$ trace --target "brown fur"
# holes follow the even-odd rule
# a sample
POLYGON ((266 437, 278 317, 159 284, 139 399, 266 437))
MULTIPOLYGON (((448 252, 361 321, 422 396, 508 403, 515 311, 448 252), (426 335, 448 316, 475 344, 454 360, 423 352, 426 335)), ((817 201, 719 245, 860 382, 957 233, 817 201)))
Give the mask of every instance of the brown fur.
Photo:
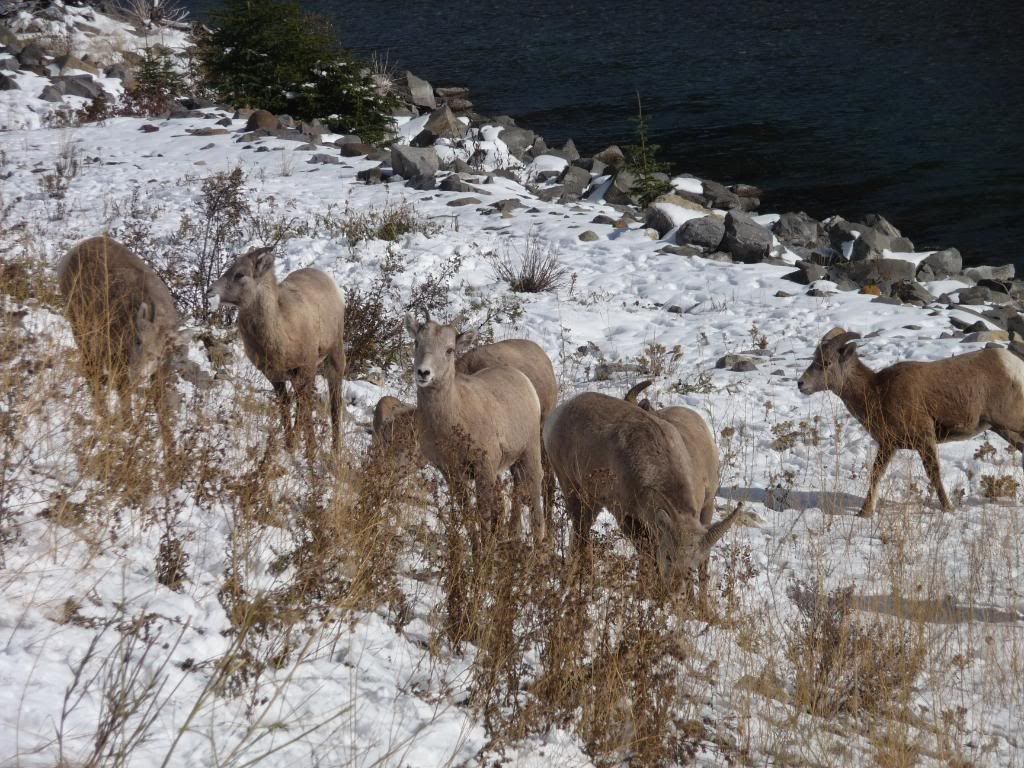
POLYGON ((676 586, 706 560, 711 548, 733 524, 742 520, 739 508, 726 518, 708 527, 700 522, 706 494, 704 478, 700 477, 693 454, 702 452, 687 445, 674 419, 661 418, 628 402, 597 393, 583 393, 557 407, 544 425, 544 443, 566 500, 567 511, 573 523, 575 547, 585 544, 597 513, 602 506, 610 511, 640 551, 654 557, 665 585, 676 586))
POLYGON ((170 412, 175 404, 171 387, 170 357, 180 338, 177 329, 179 318, 168 288, 151 267, 112 238, 101 236, 80 242, 67 253, 57 267, 58 280, 65 303, 65 311, 82 358, 82 365, 99 414, 106 415, 106 387, 113 387, 118 393, 123 415, 131 421, 131 390, 154 376, 152 399, 156 404, 166 448, 171 446, 170 412))
POLYGON ((968 439, 990 428, 1019 449, 1024 448, 1024 363, 1006 350, 987 349, 929 362, 901 362, 875 372, 859 361, 852 343, 859 335, 835 329, 823 338, 816 351, 814 362, 801 377, 799 387, 806 395, 827 389, 839 396, 852 414, 878 443, 879 449, 873 464, 868 494, 860 513, 864 517, 873 514, 878 484, 895 450, 909 449, 918 451, 942 507, 949 510, 950 504, 942 484, 936 448, 937 443, 968 439))
POLYGON ((414 374, 417 385, 417 426, 421 450, 426 458, 444 474, 453 497, 465 501, 465 486, 471 478, 474 482, 481 521, 492 531, 497 523, 499 507, 498 476, 508 469, 512 470, 515 489, 513 523, 518 520, 518 503, 525 503, 530 507, 531 533, 538 544, 545 536, 545 521, 542 513, 541 490, 540 399, 531 381, 523 372, 508 366, 487 367, 473 374, 463 374, 456 370, 455 351, 472 343, 475 334, 457 334, 454 328, 431 322, 420 324, 408 315, 405 326, 415 340, 414 374))
POLYGON ((336 453, 340 448, 342 380, 345 366, 345 356, 343 344, 345 303, 332 277, 317 269, 298 269, 278 284, 273 268, 273 256, 268 247, 251 251, 237 258, 211 287, 209 295, 238 306, 238 327, 247 357, 272 383, 280 403, 282 420, 288 444, 292 445, 291 401, 285 382, 291 382, 296 398, 296 423, 305 430, 308 454, 315 453, 315 439, 311 417, 315 378, 318 373, 327 380, 329 390, 333 449, 336 453))

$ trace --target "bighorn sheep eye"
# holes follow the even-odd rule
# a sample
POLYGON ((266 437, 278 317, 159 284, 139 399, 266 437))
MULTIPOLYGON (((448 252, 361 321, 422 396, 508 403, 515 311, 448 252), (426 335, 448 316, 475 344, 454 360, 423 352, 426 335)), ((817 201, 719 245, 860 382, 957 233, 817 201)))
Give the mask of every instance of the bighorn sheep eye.
POLYGON ((450 347, 446 349, 446 354, 450 356, 454 354, 454 347, 450 347))
POLYGON ((241 281, 244 275, 241 271, 239 271, 234 274, 233 279, 235 281, 241 281))

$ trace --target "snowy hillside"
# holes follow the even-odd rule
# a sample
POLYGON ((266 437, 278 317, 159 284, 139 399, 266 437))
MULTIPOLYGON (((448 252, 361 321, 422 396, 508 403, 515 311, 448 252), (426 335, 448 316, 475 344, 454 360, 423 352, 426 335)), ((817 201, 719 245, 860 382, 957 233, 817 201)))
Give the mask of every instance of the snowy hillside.
MULTIPOLYGON (((673 761, 712 765, 1024 765, 1024 534, 1020 458, 992 433, 940 447, 942 474, 956 511, 938 510, 916 453, 900 452, 886 475, 876 516, 858 518, 875 444, 834 394, 802 396, 795 386, 822 334, 838 325, 864 334, 860 357, 874 369, 902 359, 931 360, 976 349, 1005 336, 956 334, 951 317, 976 323, 978 316, 931 300, 923 309, 816 281, 811 290, 788 279, 798 256, 776 240, 777 263, 725 263, 664 248, 697 210, 663 203, 673 229, 661 235, 602 198, 612 181, 595 176, 591 194, 575 202, 543 201, 529 185, 566 166, 553 157, 515 161, 497 125, 482 129, 480 145, 441 141, 441 162, 474 159, 457 192, 359 180, 380 162, 344 155, 328 133, 309 146, 270 135, 239 142, 247 121, 215 106, 169 120, 119 118, 73 127, 45 128, 11 95, 0 140, 0 235, 3 239, 0 438, 0 765, 602 765, 644 762, 643 730, 675 734, 673 761), (178 419, 179 462, 165 465, 153 422, 133 431, 111 430, 95 418, 52 281, 52 267, 74 242, 107 231, 172 273, 209 225, 209 180, 235 185, 246 210, 223 242, 235 252, 278 240, 277 275, 314 265, 364 296, 391 277, 384 301, 397 307, 430 290, 435 317, 454 318, 494 339, 530 338, 549 352, 565 399, 585 390, 619 394, 648 377, 658 405, 685 404, 706 415, 722 456, 721 509, 745 502, 767 525, 734 530, 712 555, 714 615, 660 606, 632 592, 631 550, 607 514, 599 519, 600 572, 623 581, 586 587, 594 599, 577 652, 597 659, 602 637, 649 630, 651 666, 632 688, 603 682, 612 699, 550 714, 554 640, 544 631, 572 611, 563 542, 550 554, 520 553, 506 561, 514 566, 516 665, 496 665, 495 638, 470 637, 456 649, 445 631, 452 575, 444 570, 445 484, 427 470, 403 494, 374 507, 361 470, 374 403, 386 393, 414 402, 406 350, 390 368, 370 365, 346 383, 346 463, 341 469, 264 448, 277 420, 271 390, 229 329, 203 327, 194 320, 178 419), (518 265, 529 253, 552 257, 566 272, 555 288, 518 294, 496 277, 495 264, 518 265), (842 640, 812 631, 816 595, 846 589, 842 640), (386 240, 368 222, 390 213, 410 229, 386 240), (829 656, 828 643, 860 661, 851 667, 829 656), (808 695, 846 690, 830 707, 808 695), (850 626, 868 627, 873 646, 850 626)), ((945 279, 923 283, 934 298, 964 285, 945 279)), ((402 143, 420 134, 426 116, 402 124, 402 143)), ((598 687, 597 663, 574 668, 598 687)), ((697 179, 679 178, 679 192, 701 191, 697 179)), ((886 253, 894 259, 921 261, 926 254, 886 253)))

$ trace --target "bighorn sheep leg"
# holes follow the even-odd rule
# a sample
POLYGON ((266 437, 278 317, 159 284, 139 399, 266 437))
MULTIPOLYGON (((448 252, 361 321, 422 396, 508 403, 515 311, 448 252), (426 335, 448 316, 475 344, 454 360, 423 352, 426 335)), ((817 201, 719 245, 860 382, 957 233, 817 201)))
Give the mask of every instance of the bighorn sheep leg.
POLYGON ((944 511, 951 511, 952 507, 942 484, 940 470, 935 443, 929 443, 918 448, 918 452, 923 463, 930 482, 937 495, 940 505, 944 511))
POLYGON ((887 445, 880 445, 875 457, 871 472, 867 496, 859 513, 860 517, 871 517, 874 512, 878 485, 894 454, 894 449, 887 445))

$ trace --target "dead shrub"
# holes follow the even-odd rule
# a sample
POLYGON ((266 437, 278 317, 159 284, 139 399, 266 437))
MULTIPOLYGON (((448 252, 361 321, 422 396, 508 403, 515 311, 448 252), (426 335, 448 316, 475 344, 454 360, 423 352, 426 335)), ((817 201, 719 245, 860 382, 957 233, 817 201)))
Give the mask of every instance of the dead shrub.
POLYGON ((985 474, 980 479, 983 496, 987 499, 993 500, 1002 499, 1011 499, 1015 497, 1019 486, 1017 481, 1012 475, 995 475, 985 474))
POLYGON ((807 711, 817 716, 828 717, 845 712, 884 715, 908 704, 915 681, 922 672, 926 651, 921 630, 912 631, 895 622, 878 620, 864 622, 855 616, 852 604, 853 587, 825 592, 795 580, 786 590, 800 614, 788 639, 786 654, 795 671, 795 701, 807 711))
POLYGON ((422 215, 413 202, 404 199, 397 201, 390 201, 380 207, 372 206, 358 210, 345 209, 342 220, 333 226, 347 239, 351 248, 361 242, 371 240, 382 240, 394 243, 408 235, 417 233, 430 237, 440 232, 442 228, 439 224, 422 215))
POLYGON ((513 291, 524 293, 537 293, 555 291, 563 287, 570 274, 568 268, 563 266, 549 244, 535 231, 531 231, 526 237, 521 251, 507 243, 495 254, 489 258, 496 280, 508 283, 513 291))

